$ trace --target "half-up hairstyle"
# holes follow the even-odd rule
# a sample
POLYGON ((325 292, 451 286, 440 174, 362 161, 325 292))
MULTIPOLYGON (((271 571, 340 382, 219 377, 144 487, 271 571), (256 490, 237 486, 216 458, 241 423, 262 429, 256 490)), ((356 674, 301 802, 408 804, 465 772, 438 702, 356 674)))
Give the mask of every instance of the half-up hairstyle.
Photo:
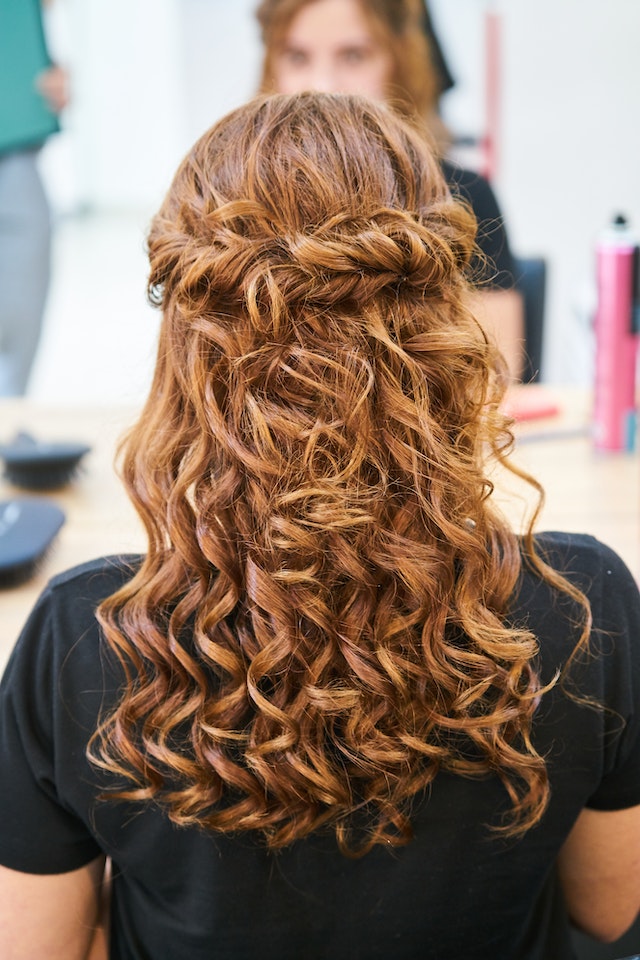
MULTIPOLYGON (((161 802, 175 822, 226 832, 257 831, 276 849, 327 824, 345 852, 367 851, 375 843, 404 843, 411 836, 407 804, 443 770, 471 778, 498 774, 508 791, 512 816, 495 828, 517 833, 538 822, 549 796, 545 764, 530 741, 532 716, 543 690, 535 668, 536 640, 528 631, 505 625, 523 563, 520 542, 492 507, 484 460, 489 453, 504 463, 511 436, 499 408, 506 383, 500 358, 468 310, 465 271, 474 250, 474 221, 466 208, 451 198, 435 161, 413 129, 386 108, 356 97, 305 94, 258 99, 228 115, 198 141, 180 167, 149 235, 150 296, 163 310, 157 365, 149 399, 123 448, 123 480, 148 532, 148 552, 137 574, 98 609, 106 642, 125 670, 122 699, 105 717, 89 748, 92 761, 126 781, 114 798, 161 802)), ((536 558, 529 533, 528 557, 556 587, 571 590, 536 558)))

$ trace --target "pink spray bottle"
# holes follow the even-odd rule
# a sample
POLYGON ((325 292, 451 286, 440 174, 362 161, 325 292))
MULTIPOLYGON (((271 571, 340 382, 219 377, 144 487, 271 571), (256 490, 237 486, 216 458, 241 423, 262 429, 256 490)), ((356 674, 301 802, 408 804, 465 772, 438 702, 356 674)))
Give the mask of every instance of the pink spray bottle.
POLYGON ((635 449, 637 429, 636 388, 640 318, 640 248, 634 240, 624 217, 618 216, 599 240, 596 250, 597 278, 597 308, 595 322, 595 344, 594 447, 602 451, 631 451, 635 449))

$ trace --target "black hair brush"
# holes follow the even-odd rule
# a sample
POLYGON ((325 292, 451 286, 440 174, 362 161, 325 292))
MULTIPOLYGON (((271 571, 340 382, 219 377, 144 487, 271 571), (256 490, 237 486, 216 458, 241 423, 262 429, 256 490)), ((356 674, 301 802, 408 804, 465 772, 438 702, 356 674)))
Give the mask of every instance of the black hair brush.
POLYGON ((18 487, 33 490, 50 490, 60 488, 70 482, 78 471, 81 459, 92 448, 85 444, 65 442, 56 442, 50 443, 37 440, 29 433, 19 432, 9 444, 0 444, 0 456, 4 461, 4 475, 9 482, 18 487))
POLYGON ((0 588, 10 588, 25 582, 33 576, 46 555, 52 542, 65 521, 65 514, 59 507, 47 500, 34 498, 16 498, 0 502, 0 588))

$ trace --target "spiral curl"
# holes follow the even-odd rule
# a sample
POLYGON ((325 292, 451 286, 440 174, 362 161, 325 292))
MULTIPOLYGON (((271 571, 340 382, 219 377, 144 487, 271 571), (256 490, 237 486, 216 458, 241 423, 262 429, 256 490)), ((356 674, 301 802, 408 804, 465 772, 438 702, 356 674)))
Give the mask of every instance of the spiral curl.
MULTIPOLYGON (((154 383, 142 416, 123 445, 123 479, 148 532, 149 549, 138 575, 100 606, 99 617, 109 647, 126 677, 122 699, 104 718, 89 748, 93 763, 132 784, 111 794, 117 799, 162 801, 174 821, 225 832, 258 831, 276 849, 330 823, 344 852, 363 853, 376 843, 406 843, 411 833, 408 803, 444 769, 465 777, 499 776, 512 806, 504 831, 520 833, 541 819, 548 799, 547 771, 531 740, 532 716, 545 689, 536 671, 536 638, 505 619, 523 565, 518 540, 490 504, 491 485, 485 475, 487 450, 506 465, 511 436, 498 408, 505 388, 499 360, 467 307, 464 270, 473 250, 474 225, 467 210, 453 201, 418 135, 387 111, 358 98, 309 95, 261 99, 231 114, 201 139, 182 165, 150 233, 150 291, 164 311, 154 383)), ((528 559, 548 582, 580 602, 574 590, 536 558, 529 533, 528 559)))

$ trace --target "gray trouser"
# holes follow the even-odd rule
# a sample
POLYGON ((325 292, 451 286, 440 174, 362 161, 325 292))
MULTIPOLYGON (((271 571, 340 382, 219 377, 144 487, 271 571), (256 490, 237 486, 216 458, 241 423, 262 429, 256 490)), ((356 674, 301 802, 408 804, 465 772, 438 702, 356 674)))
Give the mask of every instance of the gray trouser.
POLYGON ((37 166, 37 150, 26 150, 0 155, 0 395, 24 395, 38 343, 49 280, 51 227, 48 203, 37 166))

